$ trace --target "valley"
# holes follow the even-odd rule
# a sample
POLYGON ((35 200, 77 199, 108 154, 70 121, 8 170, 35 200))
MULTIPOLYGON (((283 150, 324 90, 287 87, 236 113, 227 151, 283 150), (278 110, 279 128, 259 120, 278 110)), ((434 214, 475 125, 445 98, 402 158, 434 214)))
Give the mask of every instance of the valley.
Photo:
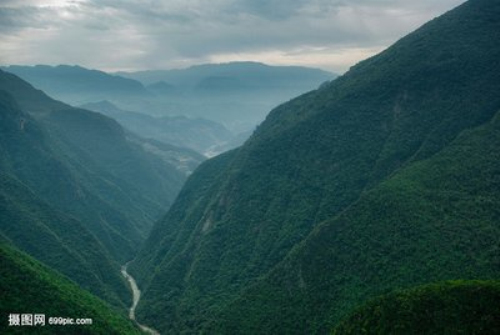
MULTIPOLYGON (((468 0, 416 28, 382 51, 354 65, 340 76, 317 68, 270 65, 253 61, 201 64, 178 69, 103 71, 76 65, 5 65, 0 68, 0 331, 4 334, 339 334, 495 334, 499 332, 500 262, 500 79, 500 0, 468 0), (91 324, 62 326, 47 323, 55 318, 92 320, 91 324)), ((317 19, 329 10, 297 4, 297 9, 264 19, 282 23, 313 10, 317 19)), ((85 2, 71 2, 67 11, 92 7, 85 2)), ((154 22, 172 18, 159 9, 154 22)), ((237 19, 257 18, 255 8, 237 19)), ((306 51, 306 47, 294 51, 294 58, 306 51)), ((317 58, 327 49, 315 48, 317 58)))

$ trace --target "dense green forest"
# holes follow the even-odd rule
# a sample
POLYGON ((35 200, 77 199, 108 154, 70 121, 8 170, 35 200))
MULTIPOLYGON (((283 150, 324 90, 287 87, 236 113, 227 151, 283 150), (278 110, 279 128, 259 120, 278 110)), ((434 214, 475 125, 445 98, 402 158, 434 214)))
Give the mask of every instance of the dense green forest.
POLYGON ((357 309, 337 326, 333 330, 332 335, 387 334, 471 334, 497 334, 500 329, 500 304, 500 283, 496 281, 456 281, 432 284, 393 293, 373 299, 357 309))
POLYGON ((2 131, 0 135, 1 169, 0 178, 0 222, 1 220, 0 233, 21 249, 37 258, 41 261, 65 274, 83 286, 116 305, 128 303, 130 299, 128 291, 118 272, 101 270, 106 268, 113 269, 119 266, 116 261, 86 225, 72 215, 56 208, 47 199, 56 198, 61 193, 67 195, 73 193, 73 197, 69 197, 60 200, 76 201, 78 188, 71 174, 55 156, 42 129, 34 119, 20 110, 11 96, 3 92, 0 95, 1 123, 2 131), (31 185, 37 185, 39 189, 37 193, 31 185))
POLYGON ((289 332, 302 327, 301 333, 311 328, 323 334, 349 311, 367 299, 393 290, 435 281, 459 279, 499 279, 498 262, 500 227, 498 223, 500 203, 498 193, 500 189, 498 184, 500 148, 500 120, 497 115, 491 123, 465 132, 438 154, 429 159, 410 165, 376 187, 362 195, 358 201, 337 217, 322 224, 278 266, 266 278, 247 290, 224 311, 224 330, 217 328, 217 332, 228 332, 258 324, 262 329, 289 332), (275 309, 290 316, 278 320, 270 317, 269 309, 275 309))
POLYGON ((499 1, 472 0, 421 27, 380 54, 358 64, 340 78, 274 109, 244 146, 202 164, 189 179, 166 216, 157 224, 130 269, 145 292, 138 309, 138 318, 166 332, 249 333, 327 333, 348 313, 368 299, 399 289, 442 280, 473 279, 498 279, 499 191, 498 179, 500 88, 499 1))
POLYGON ((98 298, 83 290, 76 284, 60 274, 53 271, 27 255, 7 244, 2 240, 0 244, 0 290, 2 294, 0 301, 0 333, 5 334, 116 334, 142 334, 126 317, 124 312, 120 313, 98 298), (15 321, 9 326, 9 316, 23 314, 33 315, 38 314, 44 315, 44 324, 31 325, 14 325, 15 321), (61 318, 84 319, 91 319, 93 324, 79 325, 51 325, 48 318, 61 318))

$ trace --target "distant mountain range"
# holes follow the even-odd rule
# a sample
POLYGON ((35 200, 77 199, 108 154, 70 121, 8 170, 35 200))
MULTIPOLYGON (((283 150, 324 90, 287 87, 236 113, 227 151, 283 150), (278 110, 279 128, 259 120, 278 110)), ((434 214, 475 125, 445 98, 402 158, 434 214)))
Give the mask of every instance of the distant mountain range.
POLYGON ((317 87, 319 82, 332 80, 334 75, 329 72, 317 69, 297 66, 273 66, 255 62, 232 62, 228 63, 197 65, 184 69, 138 71, 140 72, 118 72, 117 75, 137 80, 151 88, 168 91, 175 88, 201 90, 224 90, 228 91, 239 90, 255 90, 292 89, 299 90, 297 94, 303 93, 303 86, 308 86, 312 89, 317 87))
MULTIPOLYGON (((498 36, 500 29, 500 1, 471 0, 428 23, 378 55, 358 64, 341 77, 274 109, 243 146, 204 162, 190 177, 166 216, 156 224, 138 256, 130 266, 130 271, 138 280, 144 294, 137 310, 138 321, 155 324, 156 329, 168 333, 246 334, 327 334, 356 309, 377 296, 430 283, 452 280, 499 280, 500 200, 500 47, 498 36)), ((478 306, 475 299, 490 301, 482 295, 469 295, 446 311, 452 317, 460 317, 465 310, 461 305, 478 306)), ((411 314, 412 306, 420 308, 418 296, 402 306, 401 316, 411 314)), ((226 78, 208 86, 229 91, 234 79, 226 78)), ((436 291, 444 301, 455 293, 446 286, 436 291)), ((150 81, 162 80, 171 85, 167 78, 156 77, 150 81)), ((204 91, 204 85, 195 85, 196 90, 204 91)))
POLYGON ((322 83, 334 79, 335 75, 321 70, 299 67, 280 67, 248 62, 233 63, 214 65, 210 64, 197 66, 182 70, 153 71, 111 74, 100 71, 87 69, 77 66, 60 65, 55 67, 43 65, 33 66, 8 66, 3 69, 17 75, 56 98, 72 105, 80 105, 107 100, 121 109, 156 116, 187 116, 191 118, 202 118, 221 123, 235 134, 251 130, 264 119, 268 111, 275 106, 288 100, 297 95, 316 88, 322 83))
POLYGON ((175 110, 184 115, 206 118, 222 123, 234 132, 248 131, 261 122, 272 108, 298 95, 316 88, 323 83, 334 79, 337 75, 321 70, 295 66, 274 66, 253 62, 234 62, 222 64, 203 64, 184 69, 164 70, 166 71, 120 72, 116 74, 140 81, 151 91, 157 94, 157 99, 163 101, 171 110, 175 110))

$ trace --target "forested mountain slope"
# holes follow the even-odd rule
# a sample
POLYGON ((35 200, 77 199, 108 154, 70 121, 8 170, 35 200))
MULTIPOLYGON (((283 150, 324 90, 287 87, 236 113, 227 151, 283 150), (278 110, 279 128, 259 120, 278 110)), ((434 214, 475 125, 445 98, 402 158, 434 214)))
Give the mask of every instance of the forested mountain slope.
MULTIPOLYGON (((51 99, 42 92, 36 90, 30 85, 15 76, 5 72, 0 72, 0 88, 11 94, 21 110, 34 120, 27 118, 23 121, 25 129, 33 122, 43 129, 40 134, 45 137, 44 141, 52 152, 52 157, 62 162, 65 168, 71 170, 72 176, 76 175, 86 188, 90 188, 94 196, 98 197, 117 212, 116 224, 134 226, 129 228, 135 231, 127 237, 139 239, 146 234, 152 222, 171 202, 184 181, 184 175, 173 166, 164 163, 159 157, 147 152, 128 139, 122 128, 113 120, 97 113, 71 107, 51 99), (117 218, 120 214, 126 218, 117 218)), ((25 155, 17 158, 24 161, 23 170, 28 170, 34 165, 40 165, 40 160, 25 155)), ((60 196, 54 202, 63 207, 79 206, 86 201, 77 202, 60 196)), ((34 183, 45 183, 50 184, 53 180, 49 176, 42 178, 32 178, 34 183)), ((91 215, 91 211, 80 210, 80 215, 91 215)), ((33 173, 43 173, 44 169, 37 168, 33 173)), ((24 143, 11 138, 5 137, 15 143, 24 143)), ((15 151, 11 157, 23 154, 15 151)), ((4 150, 13 150, 13 147, 6 146, 4 150)), ((52 188, 52 193, 58 193, 57 188, 52 188)), ((51 193, 43 194, 50 199, 51 193)), ((27 134, 20 130, 19 134, 27 134)), ((54 171, 46 171, 54 175, 54 171)), ((14 173, 20 173, 17 169, 14 173)))
POLYGON ((276 108, 243 147, 204 163, 190 178, 165 218, 157 224, 132 267, 145 291, 138 313, 140 319, 157 322, 159 330, 195 332, 205 330, 221 333, 325 333, 352 308, 371 297, 397 288, 438 280, 466 278, 498 278, 494 241, 500 237, 498 222, 498 125, 496 114, 500 109, 499 21, 500 5, 498 1, 472 0, 430 22, 380 54, 361 63, 333 82, 276 108))
POLYGON ((58 270, 99 296, 117 305, 126 306, 130 298, 126 283, 120 275, 120 265, 134 257, 139 245, 148 233, 154 221, 166 210, 185 180, 185 173, 156 155, 145 151, 142 147, 130 140, 125 132, 115 121, 97 113, 75 108, 53 100, 12 74, 0 71, 0 169, 2 205, 0 232, 19 248, 58 270))
POLYGON ((500 278, 499 257, 500 219, 500 164, 500 112, 490 122, 471 130, 465 130, 449 145, 431 158, 414 163, 400 170, 388 179, 362 195, 359 200, 333 219, 320 224, 292 253, 263 280, 249 289, 226 308, 221 318, 223 326, 216 325, 217 333, 230 332, 235 329, 253 329, 258 324, 262 329, 289 332, 312 332, 324 333, 348 312, 367 299, 393 290, 437 281, 463 279, 480 279, 487 280, 500 278), (287 318, 275 318, 280 313, 287 314, 287 318))
MULTIPOLYGON (((129 301, 129 293, 118 272, 113 272, 112 268, 118 268, 117 259, 113 259, 109 249, 107 250, 87 226, 70 212, 64 212, 51 203, 61 195, 65 197, 57 201, 78 202, 84 193, 71 173, 55 155, 51 149, 49 140, 37 122, 27 114, 21 111, 11 96, 4 92, 0 92, 1 129, 0 136, 0 196, 1 200, 0 205, 0 233, 18 247, 50 266, 65 274, 87 289, 115 304, 119 305, 129 301)), ((126 240, 122 237, 121 241, 117 239, 113 242, 122 245, 122 251, 131 252, 131 246, 127 246, 126 240)), ((107 227, 98 227, 99 231, 103 231, 107 227)))

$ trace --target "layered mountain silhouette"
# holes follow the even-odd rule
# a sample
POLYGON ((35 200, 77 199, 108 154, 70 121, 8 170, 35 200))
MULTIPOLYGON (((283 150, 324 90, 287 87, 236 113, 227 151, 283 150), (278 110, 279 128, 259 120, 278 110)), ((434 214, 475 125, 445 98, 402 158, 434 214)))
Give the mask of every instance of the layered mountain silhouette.
POLYGON ((156 101, 178 114, 209 119, 221 123, 231 131, 236 134, 251 130, 264 119, 270 109, 304 92, 317 88, 320 84, 334 79, 336 75, 322 70, 296 66, 272 66, 255 62, 231 62, 220 64, 208 64, 198 65, 183 69, 130 72, 121 72, 117 74, 138 81, 144 84, 147 89, 156 95, 156 101))
POLYGON ((137 312, 138 318, 162 331, 176 333, 202 332, 224 334, 251 333, 279 333, 294 334, 327 333, 350 312, 369 299, 395 290, 438 281, 465 279, 498 279, 499 202, 500 113, 500 46, 498 42, 500 27, 500 1, 471 0, 420 28, 378 55, 360 63, 337 79, 274 109, 242 147, 205 162, 190 177, 166 216, 158 222, 130 269, 144 291, 137 312))
POLYGON ((212 156, 240 145, 247 139, 257 124, 261 122, 271 108, 297 95, 315 88, 324 82, 333 79, 335 75, 321 70, 303 67, 282 67, 250 62, 236 62, 225 64, 206 64, 179 70, 151 71, 112 74, 101 71, 66 65, 52 66, 43 65, 31 66, 22 66, 14 65, 1 68, 18 76, 57 99, 76 106, 81 106, 115 118, 121 125, 143 137, 155 139, 170 145, 187 147, 200 153, 212 156))

